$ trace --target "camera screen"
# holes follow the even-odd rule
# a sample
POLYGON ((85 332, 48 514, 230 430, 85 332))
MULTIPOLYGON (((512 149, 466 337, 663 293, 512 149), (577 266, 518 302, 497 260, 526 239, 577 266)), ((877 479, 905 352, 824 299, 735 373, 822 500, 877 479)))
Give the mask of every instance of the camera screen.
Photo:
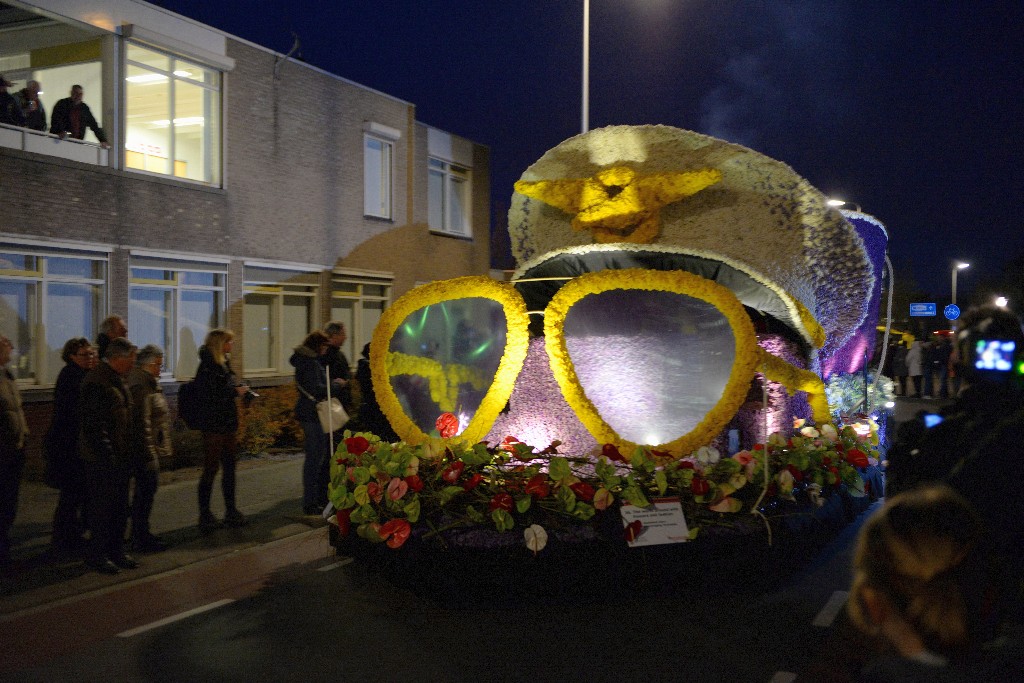
POLYGON ((1016 343, 1011 340, 977 340, 975 356, 975 367, 979 370, 992 370, 1002 372, 1008 372, 1012 369, 1016 343))

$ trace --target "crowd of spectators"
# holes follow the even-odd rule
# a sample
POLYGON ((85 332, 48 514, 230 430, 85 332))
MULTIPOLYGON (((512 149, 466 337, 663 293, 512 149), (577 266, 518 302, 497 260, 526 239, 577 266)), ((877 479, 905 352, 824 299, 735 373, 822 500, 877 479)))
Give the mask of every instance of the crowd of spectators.
POLYGON ((60 99, 54 106, 48 127, 46 109, 39 97, 41 89, 39 82, 32 80, 27 81, 26 86, 12 95, 7 89, 14 86, 12 82, 0 74, 0 123, 22 127, 37 131, 50 133, 64 139, 69 136, 74 139, 83 140, 87 130, 91 129, 102 147, 109 148, 105 132, 99 125, 87 104, 83 100, 85 91, 81 85, 73 85, 67 98, 60 99))

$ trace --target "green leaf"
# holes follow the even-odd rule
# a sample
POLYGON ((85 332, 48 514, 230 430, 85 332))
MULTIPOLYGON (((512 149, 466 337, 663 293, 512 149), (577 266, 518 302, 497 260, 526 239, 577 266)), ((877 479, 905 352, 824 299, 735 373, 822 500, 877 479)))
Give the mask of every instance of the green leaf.
POLYGON ((350 518, 353 523, 373 522, 379 520, 377 512, 372 506, 366 505, 361 505, 353 510, 350 518))
POLYGON ((592 505, 582 502, 578 502, 571 514, 576 518, 582 520, 588 520, 593 517, 595 513, 595 509, 592 505))
POLYGON ((498 531, 504 532, 513 528, 515 524, 514 520, 510 513, 502 508, 498 508, 491 512, 491 517, 498 531))
POLYGON ((571 470, 568 461, 562 457, 554 457, 550 460, 549 469, 549 477, 555 481, 559 481, 568 477, 571 476, 571 470))
POLYGON ((668 487, 668 482, 666 474, 663 470, 658 470, 655 474, 655 482, 659 491, 659 495, 665 495, 668 487))
POLYGON ((526 512, 531 506, 532 502, 532 496, 528 495, 520 496, 515 498, 515 502, 517 511, 522 514, 526 512))
POLYGON ((622 497, 626 502, 639 507, 645 508, 650 506, 649 501, 639 487, 634 485, 626 488, 622 493, 622 497))
POLYGON ((355 501, 358 505, 363 506, 368 505, 370 500, 367 484, 363 483, 356 487, 353 493, 355 501))
POLYGON ((561 486, 556 489, 555 495, 556 499, 562 504, 566 512, 572 512, 577 502, 576 496, 569 487, 561 486))
POLYGON ((409 523, 416 523, 419 519, 421 512, 421 504, 419 498, 417 496, 404 506, 403 510, 407 516, 409 523))
POLYGON ((482 524, 485 520, 485 515, 472 505, 466 505, 466 511, 467 517, 475 523, 482 524))
POLYGON ((372 543, 378 543, 383 542, 383 540, 374 528, 369 524, 362 524, 357 527, 356 531, 358 536, 372 543))
POLYGON ((441 490, 439 504, 443 506, 450 502, 454 497, 464 492, 463 486, 447 486, 441 490))
POLYGON ((354 482, 358 485, 365 484, 371 480, 371 474, 369 469, 365 467, 356 467, 353 471, 354 482))
POLYGON ((492 456, 483 444, 478 443, 471 449, 465 451, 461 456, 461 460, 471 467, 485 464, 491 462, 492 456))

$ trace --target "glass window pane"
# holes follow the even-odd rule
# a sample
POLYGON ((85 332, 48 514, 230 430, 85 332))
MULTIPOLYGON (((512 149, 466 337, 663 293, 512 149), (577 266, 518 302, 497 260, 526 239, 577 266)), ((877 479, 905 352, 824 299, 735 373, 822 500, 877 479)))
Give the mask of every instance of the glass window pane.
POLYGON ((175 139, 174 143, 175 147, 174 175, 200 181, 206 180, 206 165, 209 160, 205 133, 206 122, 204 102, 207 91, 200 86, 182 81, 175 83, 174 129, 175 139))
POLYGON ((36 271, 40 269, 37 263, 37 257, 28 255, 13 253, 0 253, 0 269, 5 270, 30 271, 36 271))
POLYGON ((47 273, 51 275, 71 276, 87 279, 103 278, 103 262, 90 259, 78 258, 55 257, 51 256, 46 259, 47 273))
POLYGON ((46 290, 45 350, 45 367, 40 380, 45 383, 53 383, 64 364, 60 356, 65 342, 72 337, 94 338, 94 331, 97 327, 102 301, 102 287, 98 285, 63 283, 48 283, 46 290))
POLYGON ((313 320, 312 309, 313 300, 311 297, 291 296, 282 296, 283 303, 282 318, 282 356, 279 360, 281 368, 289 368, 286 362, 294 346, 298 346, 309 332, 317 327, 313 320))
POLYGON ((372 137, 366 137, 364 148, 364 210, 366 215, 390 218, 390 144, 372 137))
POLYGON ((444 214, 445 210, 444 199, 444 173, 431 170, 428 174, 428 221, 430 229, 441 230, 445 229, 444 220, 444 214))
POLYGON ((209 291, 183 290, 181 294, 181 300, 178 324, 178 344, 174 366, 166 368, 179 379, 193 378, 198 367, 198 350, 210 330, 217 327, 221 292, 209 291))
POLYGON ((363 289, 363 293, 365 296, 382 297, 386 296, 388 287, 384 285, 364 285, 363 289))
POLYGON ((158 69, 165 71, 170 71, 170 59, 167 55, 147 49, 136 44, 128 43, 126 56, 128 60, 136 62, 158 69))
POLYGON ((273 298, 267 295, 259 294, 246 294, 244 301, 243 323, 245 332, 244 337, 244 361, 246 370, 256 370, 269 369, 273 367, 271 356, 273 321, 272 315, 273 305, 273 298))
POLYGON ((333 299, 331 310, 331 320, 344 323, 347 333, 347 339, 342 349, 354 370, 362 346, 358 338, 360 333, 355 323, 355 312, 357 305, 356 300, 333 299))
POLYGON ((4 281, 0 280, 0 332, 9 338, 13 345, 12 359, 8 367, 17 379, 26 379, 34 377, 35 372, 32 349, 33 331, 38 324, 37 315, 38 307, 36 282, 26 282, 4 281))
POLYGON ((221 286, 221 275, 216 273, 192 272, 181 272, 182 283, 186 285, 209 286, 221 286))
POLYGON ((175 275, 174 271, 168 271, 156 269, 138 268, 132 268, 131 271, 132 278, 139 279, 163 281, 164 282, 175 282, 175 275))
POLYGON ((173 290, 160 288, 149 288, 131 287, 130 293, 128 325, 132 342, 141 347, 147 344, 157 344, 166 350, 171 348, 172 335, 171 325, 173 310, 173 290))
POLYGON ((125 133, 126 167, 164 174, 169 173, 171 144, 170 128, 171 118, 170 85, 168 78, 128 65, 126 79, 126 128, 125 133))
POLYGON ((183 78, 215 86, 219 86, 219 72, 181 59, 176 59, 174 65, 174 75, 180 78, 183 78))
POLYGON ((373 332, 381 317, 384 307, 384 302, 378 301, 363 301, 361 308, 362 310, 360 332, 360 338, 358 341, 358 349, 361 354, 363 344, 371 342, 373 332))
POLYGON ((468 184, 463 180, 457 177, 452 177, 450 187, 450 228, 451 232, 463 235, 468 235, 466 215, 468 199, 468 184))

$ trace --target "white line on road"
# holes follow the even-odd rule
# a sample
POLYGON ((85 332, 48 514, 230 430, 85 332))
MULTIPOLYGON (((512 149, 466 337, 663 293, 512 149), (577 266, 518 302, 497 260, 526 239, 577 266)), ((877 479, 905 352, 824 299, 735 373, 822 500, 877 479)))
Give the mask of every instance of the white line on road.
POLYGON ((163 626, 192 616, 201 613, 212 610, 233 602, 233 599, 223 599, 218 601, 192 609, 139 627, 121 632, 117 636, 123 638, 128 638, 152 629, 158 628, 163 626))
POLYGON ((769 683, 792 683, 796 679, 797 675, 794 673, 782 671, 778 671, 770 680, 769 683))
POLYGON ((812 623, 813 626, 826 628, 831 626, 848 599, 850 594, 846 591, 835 591, 826 604, 816 616, 812 623))
POLYGON ((353 560, 353 558, 347 558, 323 567, 318 568, 317 571, 324 572, 332 570, 351 563, 353 560))

